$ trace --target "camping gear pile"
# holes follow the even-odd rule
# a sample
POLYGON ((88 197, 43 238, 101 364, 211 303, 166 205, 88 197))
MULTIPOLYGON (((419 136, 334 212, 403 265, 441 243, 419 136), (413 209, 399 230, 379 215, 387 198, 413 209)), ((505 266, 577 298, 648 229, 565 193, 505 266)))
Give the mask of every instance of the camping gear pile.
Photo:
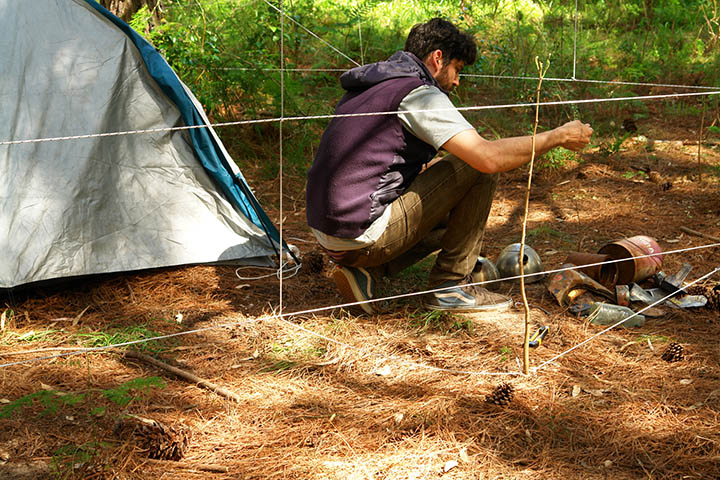
POLYGON ((611 325, 622 322, 623 327, 643 326, 647 317, 656 317, 664 315, 667 308, 689 308, 706 306, 708 300, 705 296, 688 294, 684 289, 684 282, 693 267, 685 263, 679 271, 670 275, 662 271, 663 252, 655 239, 647 236, 634 236, 606 244, 595 254, 576 252, 570 254, 565 263, 560 267, 561 271, 551 275, 548 280, 548 289, 560 304, 579 316, 586 317, 594 324, 611 325))

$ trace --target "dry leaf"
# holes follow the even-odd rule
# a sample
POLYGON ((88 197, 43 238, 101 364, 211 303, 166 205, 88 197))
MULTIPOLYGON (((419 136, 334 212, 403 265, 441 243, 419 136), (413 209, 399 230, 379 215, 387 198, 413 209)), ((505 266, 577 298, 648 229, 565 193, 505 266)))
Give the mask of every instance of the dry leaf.
POLYGON ((454 460, 451 460, 446 462, 443 468, 443 472, 447 473, 449 471, 458 466, 458 462, 454 460))
POLYGON ((585 389, 586 392, 591 394, 592 396, 599 397, 603 396, 603 394, 607 392, 607 390, 597 389, 585 389))
POLYGON ((79 322, 82 317, 85 313, 90 307, 90 305, 88 305, 73 319, 72 324, 74 326, 76 326, 79 322))
POLYGON ((467 447, 464 447, 460 450, 459 455, 460 459, 464 462, 468 464, 471 460, 467 452, 467 447))

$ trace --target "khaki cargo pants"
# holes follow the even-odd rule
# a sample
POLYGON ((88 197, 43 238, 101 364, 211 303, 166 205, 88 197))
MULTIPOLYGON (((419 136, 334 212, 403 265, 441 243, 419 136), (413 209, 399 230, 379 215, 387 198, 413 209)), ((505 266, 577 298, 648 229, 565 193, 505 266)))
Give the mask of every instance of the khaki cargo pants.
POLYGON ((385 231, 375 243, 367 247, 332 255, 342 265, 367 268, 373 274, 391 276, 410 266, 439 249, 436 262, 430 273, 428 285, 434 287, 448 280, 459 281, 470 274, 476 262, 499 176, 481 173, 453 155, 447 155, 419 174, 406 191, 392 203, 391 217, 385 231))

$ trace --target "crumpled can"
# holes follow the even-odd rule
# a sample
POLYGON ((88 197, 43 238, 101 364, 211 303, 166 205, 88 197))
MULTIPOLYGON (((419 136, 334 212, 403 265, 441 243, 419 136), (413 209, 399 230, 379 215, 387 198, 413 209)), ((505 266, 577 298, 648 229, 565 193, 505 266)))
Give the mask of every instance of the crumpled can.
POLYGON ((595 302, 591 307, 587 315, 587 317, 592 324, 601 325, 614 325, 626 318, 627 319, 620 324, 625 327, 639 327, 645 325, 645 315, 637 314, 634 311, 627 307, 599 302, 595 302))

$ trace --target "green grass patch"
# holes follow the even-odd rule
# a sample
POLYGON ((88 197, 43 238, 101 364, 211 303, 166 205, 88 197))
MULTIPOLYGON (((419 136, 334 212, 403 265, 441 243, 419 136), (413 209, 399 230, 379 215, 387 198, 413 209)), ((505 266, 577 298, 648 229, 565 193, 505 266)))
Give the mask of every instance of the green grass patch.
POLYGON ((546 225, 539 225, 541 226, 528 230, 526 233, 526 237, 527 243, 537 242, 541 240, 547 240, 551 239, 560 240, 564 242, 572 241, 571 236, 564 232, 562 232, 546 225))
POLYGON ((540 159, 538 166, 542 169, 562 169, 567 167, 572 162, 576 162, 579 158, 575 152, 562 148, 556 148, 545 153, 540 159))
POLYGON ((280 372, 294 368, 305 363, 312 362, 324 356, 327 352, 326 348, 318 343, 320 340, 313 337, 287 337, 274 342, 271 346, 269 351, 264 355, 264 359, 268 364, 259 371, 266 373, 269 372, 280 372))
POLYGON ((75 335, 85 347, 106 347, 116 345, 121 345, 138 350, 157 353, 162 351, 175 343, 169 339, 153 340, 141 341, 143 340, 158 337, 163 335, 163 333, 152 330, 145 325, 138 325, 119 328, 111 328, 106 331, 102 331, 82 333, 76 333, 75 335), (131 342, 137 342, 130 345, 123 345, 131 342))
POLYGON ((648 176, 645 172, 641 171, 627 171, 622 174, 622 178, 630 179, 637 178, 646 179, 649 177, 648 176))
POLYGON ((418 310, 409 314, 410 325, 422 332, 430 330, 431 331, 453 332, 458 331, 465 331, 472 334, 473 326, 472 321, 461 315, 447 311, 431 310, 426 311, 418 310))
POLYGON ((110 447, 111 443, 92 441, 79 445, 71 444, 61 447, 53 452, 51 464, 51 468, 54 478, 64 480, 66 479, 77 478, 78 473, 85 471, 85 467, 95 458, 100 454, 101 450, 110 447))
POLYGON ((665 343, 671 340, 668 337, 660 335, 643 334, 638 336, 636 341, 639 343, 645 343, 649 341, 652 343, 653 342, 665 343))
POLYGON ((25 395, 3 406, 0 410, 0 418, 10 418, 16 413, 21 414, 25 409, 36 405, 41 407, 40 416, 55 415, 59 410, 73 407, 77 410, 83 410, 91 415, 97 416, 105 413, 106 407, 100 405, 102 399, 110 400, 110 404, 119 407, 125 407, 131 402, 149 393, 151 388, 164 388, 165 384, 159 377, 141 378, 131 380, 113 388, 98 390, 94 389, 79 393, 67 393, 52 389, 45 389, 25 395))
POLYGON ((32 330, 24 333, 10 332, 5 333, 2 343, 9 344, 23 342, 43 342, 56 340, 62 332, 60 330, 50 329, 45 330, 32 330))

